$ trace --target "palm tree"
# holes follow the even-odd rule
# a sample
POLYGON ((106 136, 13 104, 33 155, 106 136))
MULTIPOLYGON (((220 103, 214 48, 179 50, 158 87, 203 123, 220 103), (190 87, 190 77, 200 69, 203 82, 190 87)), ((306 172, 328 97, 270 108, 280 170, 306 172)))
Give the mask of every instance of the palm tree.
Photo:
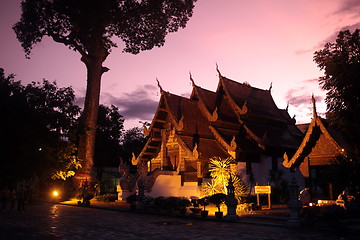
POLYGON ((223 159, 219 157, 214 157, 210 159, 209 166, 210 175, 213 179, 212 183, 207 183, 204 188, 206 195, 212 195, 218 193, 222 193, 227 194, 227 187, 230 176, 231 175, 235 189, 235 195, 240 201, 242 197, 246 196, 247 188, 244 183, 240 175, 235 173, 231 173, 230 165, 235 163, 234 159, 230 157, 223 159))
POLYGON ((221 192, 227 194, 227 188, 226 188, 231 172, 230 168, 230 164, 234 163, 234 159, 230 157, 223 159, 219 157, 213 157, 212 159, 211 157, 209 164, 209 168, 210 174, 213 179, 215 185, 217 185, 221 188, 221 192))

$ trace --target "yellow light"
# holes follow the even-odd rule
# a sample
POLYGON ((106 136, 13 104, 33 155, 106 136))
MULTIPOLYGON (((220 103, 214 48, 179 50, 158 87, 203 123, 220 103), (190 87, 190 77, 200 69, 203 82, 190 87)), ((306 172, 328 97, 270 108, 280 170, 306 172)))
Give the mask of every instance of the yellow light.
POLYGON ((59 194, 57 191, 53 191, 53 196, 57 197, 59 194))

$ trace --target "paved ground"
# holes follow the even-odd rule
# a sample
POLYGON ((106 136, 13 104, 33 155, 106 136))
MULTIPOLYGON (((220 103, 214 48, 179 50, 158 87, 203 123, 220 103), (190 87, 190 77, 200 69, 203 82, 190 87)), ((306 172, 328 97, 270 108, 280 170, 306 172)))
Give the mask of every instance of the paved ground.
POLYGON ((120 211, 114 211, 45 203, 33 203, 32 205, 28 205, 25 212, 10 211, 0 212, 0 240, 17 239, 69 239, 73 240, 80 239, 158 239, 163 240, 170 239, 174 240, 181 239, 195 239, 199 240, 204 239, 208 240, 217 239, 271 239, 275 240, 296 239, 302 240, 307 239, 317 240, 318 239, 325 239, 329 240, 338 239, 359 239, 359 236, 342 236, 332 233, 312 230, 288 229, 284 227, 274 227, 215 221, 142 214, 120 211))

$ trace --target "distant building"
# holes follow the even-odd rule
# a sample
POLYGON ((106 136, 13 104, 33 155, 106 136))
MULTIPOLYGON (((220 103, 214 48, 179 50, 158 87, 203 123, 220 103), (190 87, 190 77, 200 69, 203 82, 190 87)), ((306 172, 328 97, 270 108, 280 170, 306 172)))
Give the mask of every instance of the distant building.
MULTIPOLYGON (((232 156, 236 161, 235 170, 248 180, 249 184, 268 185, 270 170, 277 171, 281 169, 286 172, 284 177, 289 177, 289 169, 282 167, 284 153, 296 153, 304 134, 295 126, 295 119, 291 118, 286 110, 280 109, 275 104, 271 94, 271 89, 264 90, 253 87, 246 83, 240 83, 229 79, 221 75, 219 71, 219 82, 216 92, 210 91, 197 86, 190 76, 194 88, 190 98, 175 95, 163 90, 159 84, 161 96, 157 110, 149 128, 145 127, 144 132, 148 139, 147 143, 138 156, 134 156, 133 163, 147 166, 148 173, 146 183, 146 194, 152 196, 200 196, 199 186, 210 177, 208 165, 209 159, 215 156, 225 158, 232 156)), ((304 185, 300 177, 298 185, 304 185)))

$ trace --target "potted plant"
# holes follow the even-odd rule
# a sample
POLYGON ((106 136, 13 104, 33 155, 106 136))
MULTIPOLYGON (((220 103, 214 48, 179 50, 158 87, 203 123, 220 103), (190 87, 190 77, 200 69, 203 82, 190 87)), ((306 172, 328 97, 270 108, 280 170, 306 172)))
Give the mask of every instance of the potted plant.
POLYGON ((185 215, 186 213, 186 208, 190 206, 191 204, 190 200, 186 198, 180 198, 178 202, 179 209, 180 215, 185 215))
POLYGON ((203 210, 201 212, 201 216, 203 217, 207 217, 208 215, 208 211, 206 210, 206 206, 209 205, 209 197, 205 196, 207 197, 204 197, 198 200, 198 202, 202 207, 203 205, 203 210))
POLYGON ((135 210, 136 209, 137 197, 136 193, 134 194, 133 194, 129 196, 126 198, 126 202, 130 204, 130 208, 131 210, 135 210))
POLYGON ((191 204, 194 206, 191 208, 190 209, 194 215, 199 214, 201 212, 201 208, 198 207, 200 206, 198 201, 200 200, 197 198, 193 198, 195 197, 191 198, 191 204))
POLYGON ((216 218, 221 219, 223 216, 223 212, 221 212, 220 207, 223 202, 224 204, 225 199, 227 195, 226 195, 223 193, 219 193, 212 195, 209 199, 211 203, 216 204, 214 205, 218 208, 218 212, 215 212, 215 214, 216 218))

